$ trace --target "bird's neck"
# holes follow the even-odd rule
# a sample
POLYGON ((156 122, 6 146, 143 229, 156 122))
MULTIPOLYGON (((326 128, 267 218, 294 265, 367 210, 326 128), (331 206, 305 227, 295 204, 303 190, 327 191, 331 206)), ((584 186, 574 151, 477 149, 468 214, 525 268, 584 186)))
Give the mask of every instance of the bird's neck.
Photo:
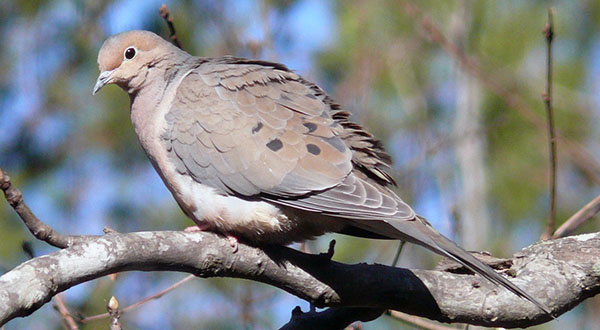
POLYGON ((134 129, 142 146, 152 160, 153 154, 150 144, 157 134, 160 119, 157 113, 160 109, 159 105, 161 102, 162 96, 166 91, 166 85, 162 80, 145 86, 129 93, 130 99, 130 115, 134 129))
POLYGON ((166 128, 165 114, 169 109, 178 87, 189 68, 183 69, 179 66, 170 66, 167 68, 160 67, 154 68, 150 68, 147 73, 145 82, 138 88, 129 92, 130 100, 131 119, 135 131, 142 146, 153 163, 160 157, 161 146, 156 144, 160 141, 160 136, 166 128))

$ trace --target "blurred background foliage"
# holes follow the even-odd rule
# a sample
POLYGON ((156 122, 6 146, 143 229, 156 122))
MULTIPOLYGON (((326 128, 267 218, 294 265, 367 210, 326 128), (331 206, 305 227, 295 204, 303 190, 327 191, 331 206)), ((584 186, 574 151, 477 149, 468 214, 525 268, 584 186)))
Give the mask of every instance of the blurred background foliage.
MULTIPOLYGON (((599 193, 600 105, 600 1, 331 1, 327 0, 167 1, 183 47, 192 54, 206 56, 237 55, 281 62, 319 84, 383 141, 394 158, 398 192, 441 231, 469 249, 487 250, 504 257, 539 239, 548 213, 548 160, 542 94, 545 84, 545 44, 542 32, 549 6, 555 7, 555 104, 557 128, 563 138, 558 144, 558 222, 562 222, 599 193), (452 49, 435 32, 441 33, 452 49)), ((181 229, 192 224, 179 210, 140 148, 129 121, 127 95, 113 85, 92 98, 91 91, 98 73, 95 57, 104 39, 113 34, 132 29, 146 29, 168 37, 167 27, 158 14, 161 0, 1 1, 0 6, 0 34, 4 43, 0 50, 0 167, 9 172, 31 208, 43 220, 61 232, 75 234, 101 234, 104 225, 121 232, 148 230, 181 229)), ((161 329, 209 328, 213 329, 274 328, 286 323, 295 304, 306 310, 309 304, 266 285, 231 279, 196 280, 123 316, 124 328, 161 329)), ((106 301, 115 294, 123 307, 165 288, 186 275, 169 273, 120 273, 114 280, 107 277, 69 289, 63 297, 73 314, 87 316, 105 312, 106 301)), ((22 242, 31 242, 36 256, 54 251, 33 239, 7 204, 0 201, 0 275, 28 259, 22 242)), ((334 259, 344 262, 391 262, 398 244, 328 235, 301 247, 320 253, 334 237, 338 242, 334 259)), ((593 298, 541 329, 592 328, 599 323, 600 300, 593 298)), ((28 318, 11 321, 5 329, 62 329, 59 314, 48 304, 28 318)), ((406 246, 399 263, 406 267, 432 267, 439 259, 419 247, 406 246)), ((367 329, 414 327, 386 317, 365 325, 367 329)), ((106 319, 82 325, 83 329, 106 328, 106 319)), ((578 229, 582 232, 598 230, 597 219, 578 229)))

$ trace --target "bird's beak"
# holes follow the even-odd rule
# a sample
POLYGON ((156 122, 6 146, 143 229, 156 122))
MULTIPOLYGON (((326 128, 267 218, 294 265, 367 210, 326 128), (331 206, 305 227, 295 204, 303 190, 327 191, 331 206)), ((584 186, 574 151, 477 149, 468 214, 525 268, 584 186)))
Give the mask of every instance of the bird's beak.
POLYGON ((95 95, 101 88, 107 84, 111 83, 112 73, 116 70, 112 70, 108 71, 102 71, 99 76, 94 87, 93 92, 92 94, 95 95))

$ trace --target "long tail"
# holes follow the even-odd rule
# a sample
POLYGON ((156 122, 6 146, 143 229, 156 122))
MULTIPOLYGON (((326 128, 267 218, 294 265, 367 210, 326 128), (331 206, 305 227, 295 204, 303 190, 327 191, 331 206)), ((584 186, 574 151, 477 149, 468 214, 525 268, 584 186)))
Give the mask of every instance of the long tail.
POLYGON ((456 261, 463 265, 475 273, 479 274, 493 283, 504 287, 518 296, 527 300, 533 303, 547 314, 552 315, 550 309, 514 284, 499 274, 489 266, 485 264, 468 252, 458 246, 453 242, 439 233, 423 218, 417 216, 414 220, 405 221, 386 221, 386 223, 392 226, 395 232, 381 232, 381 226, 373 226, 372 220, 367 224, 361 221, 363 225, 367 225, 362 227, 371 231, 393 238, 400 239, 423 246, 441 255, 456 261))

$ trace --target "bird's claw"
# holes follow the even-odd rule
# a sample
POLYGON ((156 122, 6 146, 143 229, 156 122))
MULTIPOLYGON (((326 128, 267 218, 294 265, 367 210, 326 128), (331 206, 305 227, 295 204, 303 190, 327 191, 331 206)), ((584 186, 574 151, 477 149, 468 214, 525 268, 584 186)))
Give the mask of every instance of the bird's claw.
POLYGON ((235 236, 229 235, 227 235, 226 238, 228 239, 229 243, 233 250, 233 253, 236 253, 238 250, 239 249, 238 244, 238 240, 235 236))
MULTIPOLYGON (((238 238, 230 234, 227 234, 226 237, 229 243, 233 250, 233 253, 235 253, 239 250, 238 243, 238 238)), ((185 228, 183 232, 197 232, 206 231, 208 230, 208 226, 204 225, 197 225, 195 226, 190 226, 185 228)))

